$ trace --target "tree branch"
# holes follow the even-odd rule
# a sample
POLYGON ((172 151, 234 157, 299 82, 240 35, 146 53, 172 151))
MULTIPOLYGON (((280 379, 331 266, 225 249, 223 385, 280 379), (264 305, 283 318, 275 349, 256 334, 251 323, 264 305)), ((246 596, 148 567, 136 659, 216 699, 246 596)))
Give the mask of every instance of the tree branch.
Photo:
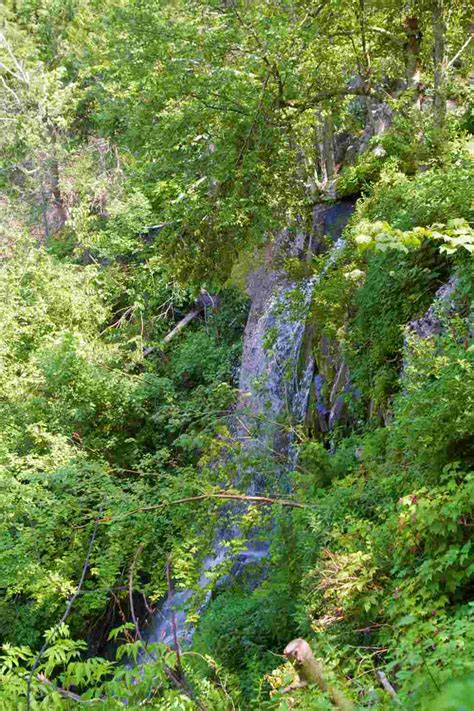
POLYGON ((298 674, 298 681, 283 691, 299 688, 303 688, 308 684, 316 684, 323 692, 328 694, 333 705, 342 711, 350 711, 354 708, 352 702, 337 688, 328 684, 324 676, 324 671, 322 663, 314 657, 311 647, 304 639, 299 638, 292 641, 284 648, 284 656, 292 662, 298 674))
POLYGON ((251 115, 246 111, 242 109, 232 106, 219 105, 210 103, 197 94, 191 92, 187 95, 195 99, 200 103, 207 108, 217 111, 228 112, 232 112, 247 116, 251 115))
POLYGON ((208 711, 208 709, 199 698, 197 698, 194 692, 188 685, 184 679, 179 676, 177 672, 170 667, 166 665, 164 667, 164 671, 167 677, 172 683, 176 687, 182 691, 201 711, 208 711))
POLYGON ((470 36, 467 39, 458 51, 448 63, 447 65, 447 69, 450 69, 457 60, 461 55, 467 48, 474 37, 474 32, 471 32, 470 36))
POLYGON ((405 43, 402 39, 392 32, 383 28, 375 26, 367 27, 367 32, 373 32, 381 34, 385 37, 389 38, 392 42, 398 46, 398 47, 403 48, 405 43))
POLYGON ((2 64, 2 68, 3 68, 18 79, 27 85, 29 85, 29 79, 20 61, 16 57, 10 45, 3 32, 0 31, 0 45, 4 47, 11 59, 15 67, 19 74, 17 74, 2 64))
POLYGON ((386 98, 382 92, 375 91, 364 86, 359 87, 347 88, 341 88, 319 92, 312 97, 307 101, 303 102, 295 101, 284 101, 282 105, 291 108, 297 109, 303 111, 312 108, 319 103, 326 100, 337 97, 354 96, 370 96, 381 99, 386 98))
MULTIPOLYGON (((55 634, 65 622, 69 615, 73 605, 81 590, 89 565, 91 555, 97 533, 100 517, 96 517, 94 528, 90 538, 88 547, 81 574, 78 585, 74 593, 68 601, 66 607, 65 611, 58 623, 56 624, 48 638, 43 645, 36 657, 31 668, 27 681, 26 706, 26 711, 30 711, 31 693, 31 686, 33 675, 49 645, 55 634)), ((104 505, 102 502, 99 514, 101 513, 104 505)))
POLYGON ((39 673, 36 678, 41 683, 55 690, 60 696, 64 698, 69 699, 77 703, 88 705, 98 703, 102 703, 102 699, 85 700, 79 695, 61 687, 58 687, 46 677, 43 673, 39 673))
POLYGON ((172 330, 163 338, 163 343, 167 343, 171 341, 173 337, 177 334, 190 322, 195 318, 203 311, 203 307, 199 306, 192 310, 176 324, 172 330))
POLYGON ((393 698, 396 703, 400 704, 397 694, 393 686, 392 686, 384 672, 380 670, 376 670, 376 674, 382 686, 389 695, 393 698))
MULTIPOLYGON (((274 498, 266 496, 237 494, 224 492, 191 496, 171 501, 139 508, 127 512, 127 517, 133 514, 157 510, 161 510, 171 506, 213 499, 242 501, 267 505, 278 505, 295 508, 308 509, 313 507, 306 504, 286 499, 274 498)), ((107 517, 99 520, 100 523, 110 523, 123 517, 107 517)))
POLYGON ((133 576, 138 557, 143 549, 143 544, 140 544, 137 549, 129 571, 129 584, 128 588, 129 592, 129 599, 131 616, 134 624, 137 638, 143 641, 138 622, 137 618, 136 618, 133 600, 133 576))
MULTIPOLYGON (((171 620, 173 639, 176 655, 176 671, 181 677, 183 673, 181 658, 181 652, 178 635, 175 610, 170 603, 171 616, 171 620)), ((171 556, 168 556, 166 566, 166 575, 168 595, 168 600, 171 604, 172 596, 172 581, 171 560, 171 556)))

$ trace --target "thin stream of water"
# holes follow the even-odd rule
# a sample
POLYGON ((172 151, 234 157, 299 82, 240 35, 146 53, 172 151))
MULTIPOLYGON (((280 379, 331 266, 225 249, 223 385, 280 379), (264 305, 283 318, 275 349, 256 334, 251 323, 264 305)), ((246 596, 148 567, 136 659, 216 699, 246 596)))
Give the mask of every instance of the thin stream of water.
MULTIPOLYGON (((250 423, 242 440, 242 448, 257 450, 268 457, 268 450, 277 447, 275 440, 281 433, 278 421, 285 414, 294 425, 301 423, 305 417, 314 374, 314 361, 310 348, 304 349, 308 317, 314 290, 328 268, 337 258, 345 242, 339 238, 334 243, 323 272, 298 284, 285 282, 278 284, 259 317, 253 323, 250 318, 245 337, 250 341, 254 339, 253 348, 245 350, 240 372, 240 390, 247 393, 247 401, 253 416, 246 419, 244 400, 237 408, 236 419, 255 423, 255 416, 264 424, 256 428, 250 423), (275 334, 270 349, 265 348, 261 337, 271 333, 275 334), (251 437, 246 436, 251 429, 255 430, 251 437), (244 357, 246 352, 252 355, 248 358, 244 357)), ((173 647, 175 634, 182 645, 192 640, 193 626, 187 620, 187 610, 193 602, 193 590, 173 590, 155 614, 151 628, 146 634, 148 642, 163 642, 173 647)), ((205 591, 203 607, 211 596, 210 582, 216 569, 230 554, 226 543, 239 535, 235 524, 230 528, 224 525, 217 531, 212 552, 204 560, 199 582, 200 590, 205 591)), ((230 575, 235 574, 248 564, 260 561, 268 554, 269 541, 262 541, 257 535, 247 540, 246 548, 235 560, 230 575)), ((291 430, 280 449, 286 457, 285 471, 290 471, 296 464, 297 450, 292 444, 291 430)), ((247 493, 256 494, 265 483, 257 469, 251 470, 247 493)), ((234 512, 247 510, 237 505, 234 512)))

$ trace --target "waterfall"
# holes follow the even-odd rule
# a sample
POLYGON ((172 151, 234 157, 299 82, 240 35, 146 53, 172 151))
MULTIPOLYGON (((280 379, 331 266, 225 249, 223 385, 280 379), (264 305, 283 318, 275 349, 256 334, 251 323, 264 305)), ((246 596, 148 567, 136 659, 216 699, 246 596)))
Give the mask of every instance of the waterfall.
MULTIPOLYGON (((333 264, 345 243, 339 237, 343 224, 334 242, 322 273, 296 283, 289 281, 285 272, 274 268, 272 263, 250 275, 249 287, 252 303, 245 331, 239 381, 240 397, 233 419, 234 433, 241 446, 241 455, 246 453, 268 455, 269 450, 282 454, 286 464, 280 466, 284 474, 296 464, 296 450, 292 445, 292 428, 282 427, 282 420, 288 421, 294 426, 302 422, 306 414, 310 390, 314 376, 314 361, 311 350, 311 341, 304 342, 308 331, 308 318, 314 290, 327 269, 333 264)), ((163 642, 173 647, 175 635, 182 644, 191 641, 193 629, 186 619, 186 608, 192 602, 193 590, 172 591, 154 617, 152 627, 147 636, 149 642, 163 642)), ((209 585, 213 572, 229 555, 226 543, 238 535, 238 527, 224 524, 216 533, 213 550, 203 563, 199 583, 200 590, 205 590, 209 585)), ((247 564, 264 559, 268 552, 269 542, 260 540, 255 536, 247 541, 246 549, 232 560, 234 573, 247 564)), ((267 484, 257 468, 250 467, 239 482, 248 481, 245 486, 248 493, 258 493, 267 484)), ((292 243, 300 246, 304 238, 299 233, 292 243)), ((285 230, 280 237, 280 243, 290 238, 285 230)), ((245 511, 245 507, 235 506, 233 512, 245 511)), ((203 606, 209 600, 211 592, 207 590, 203 606)), ((336 218, 341 216, 335 211, 336 218)), ((334 206, 327 209, 334 211, 334 206)))

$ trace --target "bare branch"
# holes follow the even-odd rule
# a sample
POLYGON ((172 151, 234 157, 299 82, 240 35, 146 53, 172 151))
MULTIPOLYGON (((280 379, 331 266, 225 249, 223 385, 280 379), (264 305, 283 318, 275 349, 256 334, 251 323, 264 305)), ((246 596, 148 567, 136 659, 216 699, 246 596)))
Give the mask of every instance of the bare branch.
POLYGON ((17 104, 21 107, 22 103, 19 98, 15 91, 9 86, 2 75, 0 75, 0 80, 5 90, 13 97, 17 104))
MULTIPOLYGON (((125 516, 129 516, 133 514, 157 510, 161 510, 171 506, 214 499, 225 500, 233 500, 268 505, 278 505, 295 508, 308 509, 313 507, 303 503, 290 500, 257 495, 248 495, 224 492, 205 494, 187 497, 159 504, 134 509, 128 512, 125 516)), ((100 523, 110 523, 123 517, 112 518, 107 517, 99 520, 100 523)))
POLYGON ((380 670, 376 670, 376 674, 382 686, 389 695, 394 699, 396 703, 400 704, 397 694, 393 686, 392 686, 384 672, 380 670))
MULTIPOLYGON (((26 706, 26 711, 30 711, 31 703, 31 684, 34 673, 38 666, 43 656, 50 644, 50 640, 65 622, 69 616, 73 605, 81 590, 89 565, 91 555, 97 534, 98 526, 100 520, 97 516, 95 523, 89 542, 86 555, 78 585, 74 593, 68 601, 66 607, 64 614, 56 625, 38 653, 31 668, 27 681, 26 706)), ((99 514, 100 515, 103 509, 103 503, 102 503, 99 514)))
POLYGON ((143 549, 143 544, 140 544, 137 549, 129 571, 129 599, 131 616, 135 627, 137 638, 143 641, 138 622, 137 618, 136 618, 133 600, 133 576, 138 557, 143 549))
POLYGON ((339 97, 352 96, 371 96, 375 98, 386 98, 382 92, 370 89, 366 86, 359 86, 361 87, 341 88, 319 92, 306 101, 302 102, 296 101, 286 101, 281 105, 291 108, 297 109, 300 111, 305 111, 328 99, 339 97))
POLYGON ((333 705, 342 711, 350 711, 354 708, 352 702, 337 688, 328 684, 324 675, 324 670, 322 662, 316 659, 310 646, 304 639, 299 638, 291 641, 285 648, 284 653, 285 657, 292 662, 298 675, 298 680, 284 691, 300 688, 304 688, 308 684, 315 684, 325 693, 329 696, 333 705))
POLYGON ((176 670, 170 668, 169 666, 165 665, 164 667, 164 671, 166 675, 173 685, 179 689, 202 711, 208 711, 207 707, 203 703, 200 699, 198 699, 193 691, 186 682, 184 678, 180 678, 176 670))
POLYGON ((0 69, 2 69, 16 79, 19 80, 19 78, 17 74, 15 72, 2 62, 0 62, 0 69))
POLYGON ((249 114, 248 112, 242 109, 235 106, 229 106, 214 104, 210 103, 198 94, 191 92, 187 95, 195 99, 200 103, 207 108, 218 111, 227 112, 232 112, 248 116, 249 114))
POLYGON ((393 43, 402 48, 403 48, 405 44, 403 40, 401 39, 395 34, 383 28, 375 26, 367 27, 367 32, 373 32, 381 34, 386 37, 390 39, 393 43))
POLYGON ((89 705, 97 703, 102 703, 102 699, 85 700, 79 695, 61 687, 57 687, 53 682, 51 682, 44 674, 40 673, 36 677, 39 682, 52 688, 62 697, 74 701, 74 702, 89 705))
POLYGON ((179 333, 187 324, 195 318, 203 311, 203 307, 200 306, 190 311, 185 317, 178 322, 178 324, 163 338, 163 343, 167 343, 171 341, 173 337, 179 333))
POLYGON ((11 59, 18 73, 16 74, 3 65, 4 70, 5 69, 15 76, 19 80, 28 85, 29 83, 29 78, 24 69, 20 61, 16 57, 10 45, 3 32, 0 31, 0 45, 4 47, 11 59))
POLYGON ((471 32, 470 36, 467 39, 458 51, 448 63, 447 65, 447 69, 450 69, 457 60, 461 55, 467 48, 474 37, 474 32, 471 32))

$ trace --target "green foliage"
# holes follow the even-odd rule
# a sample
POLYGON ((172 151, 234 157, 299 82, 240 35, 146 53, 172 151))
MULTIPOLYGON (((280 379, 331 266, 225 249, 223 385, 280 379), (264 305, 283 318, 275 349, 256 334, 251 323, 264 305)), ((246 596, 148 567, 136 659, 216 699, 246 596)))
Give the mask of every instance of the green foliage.
POLYGON ((241 590, 223 592, 211 603, 198 628, 194 648, 199 651, 206 651, 228 670, 239 674, 241 689, 249 702, 258 692, 258 688, 262 675, 271 670, 275 662, 275 653, 279 654, 294 631, 291 621, 293 610, 293 603, 286 587, 281 584, 262 588, 246 594, 241 590))
MULTIPOLYGON (((468 97, 470 9, 465 2, 411 3, 401 21, 399 2, 210 2, 206 0, 8 0, 0 11, 0 180, 2 212, 0 235, 0 631, 0 708, 25 708, 28 676, 45 636, 49 643, 31 679, 32 710, 76 707, 192 709, 196 698, 208 709, 331 709, 328 696, 316 688, 281 694, 295 673, 279 656, 290 638, 305 635, 324 664, 330 683, 346 684, 360 708, 394 708, 373 672, 382 669, 395 687, 401 708, 470 709, 474 650, 472 599, 474 499, 472 298, 473 206, 471 108, 468 97), (327 402, 344 396, 345 423, 331 432, 317 430, 310 412, 305 423, 280 423, 293 434, 298 455, 287 481, 277 455, 241 454, 229 416, 238 398, 236 376, 248 306, 244 277, 268 261, 270 235, 292 224, 311 232, 314 204, 333 198, 363 192, 345 235, 347 244, 333 264, 323 255, 304 262, 294 255, 278 266, 297 281, 313 271, 324 275, 315 290, 303 351, 306 356, 312 340, 327 402), (269 559, 216 590, 205 611, 201 568, 223 514, 216 501, 186 501, 231 484, 244 490, 247 478, 305 503, 305 508, 273 510, 271 521, 251 506, 239 519, 240 532, 229 548, 239 552, 247 535, 271 538, 269 559), (197 631, 193 646, 178 655, 164 644, 143 646, 132 618, 165 597, 169 557, 175 586, 194 590, 197 631), (440 333, 424 340, 407 330, 407 324, 427 312, 436 291, 456 274, 453 303, 438 315, 440 333), (220 295, 218 309, 207 309, 166 346, 162 339, 191 308, 201 287, 220 295), (66 625, 51 633, 85 574, 66 625), (391 127, 374 136, 378 110, 390 115, 391 127), (444 55, 438 63, 434 37, 444 21, 444 55), (336 383, 343 362, 349 367, 350 387, 336 383), (100 519, 87 567, 85 561, 96 519, 100 519), (438 106, 450 97, 448 116, 438 106)), ((291 308, 301 319, 304 295, 295 288, 291 308)), ((263 338, 270 355, 277 336, 277 321, 263 338)))
MULTIPOLYGON (((54 621, 79 576, 90 531, 90 523, 104 501, 103 516, 117 521, 110 527, 101 528, 93 555, 92 568, 73 621, 74 631, 83 631, 87 620, 110 604, 110 591, 121 585, 139 542, 143 548, 143 564, 155 571, 145 588, 150 597, 159 597, 163 591, 163 556, 152 553, 158 539, 166 550, 179 550, 181 525, 189 536, 188 512, 178 509, 158 522, 147 516, 129 516, 128 512, 154 502, 178 498, 205 485, 207 474, 196 475, 195 464, 212 442, 221 412, 228 408, 234 397, 230 379, 238 329, 225 329, 212 319, 174 346, 172 364, 162 363, 160 372, 147 372, 125 334, 121 344, 105 325, 111 318, 107 285, 96 266, 81 267, 61 262, 26 241, 1 270, 2 315, 1 338, 1 398, 0 477, 2 492, 2 595, 0 610, 4 639, 20 643, 36 643, 43 627, 54 621)), ((241 320, 245 311, 239 301, 229 299, 225 312, 241 320)), ((183 576, 198 574, 197 559, 183 576)))
POLYGON ((436 698, 430 702, 426 707, 434 710, 432 711, 460 711, 464 710, 469 711, 474 707, 473 699, 474 695, 473 677, 468 677, 464 680, 458 681, 448 684, 445 691, 436 698))
POLYGON ((384 252, 390 250, 400 251, 406 254, 410 249, 419 248, 425 238, 444 243, 439 247, 440 253, 454 254, 463 247, 470 253, 474 252, 474 232, 465 220, 457 218, 449 221, 447 225, 436 223, 427 228, 417 227, 410 231, 398 230, 392 227, 386 222, 369 223, 362 220, 357 226, 357 231, 354 238, 357 245, 365 249, 371 247, 378 251, 384 252))
MULTIPOLYGON (((472 359, 467 365, 466 352, 455 336, 433 343, 418 342, 407 377, 406 392, 397 395, 394 419, 387 432, 368 434, 358 439, 363 461, 353 461, 351 475, 335 480, 328 489, 318 489, 316 513, 300 514, 307 524, 296 528, 302 569, 306 571, 300 594, 317 636, 314 643, 348 673, 362 680, 375 663, 400 687, 403 704, 432 697, 446 682, 471 670, 472 612, 469 602, 473 560, 469 529, 472 521, 472 457, 464 427, 473 428, 465 419, 470 412, 472 359), (444 360, 443 372, 435 379, 429 375, 437 358, 444 360), (442 419, 438 406, 452 413, 452 418, 442 419), (435 396, 431 389, 439 378, 439 390, 435 396), (452 390, 455 381, 463 392, 452 390), (363 648, 373 651, 364 657, 363 648), (464 415, 457 419, 457 407, 464 415)), ((299 496, 306 495, 304 476, 298 488, 299 496)))
MULTIPOLYGON (((219 676, 220 688, 201 680, 194 681, 193 660, 183 655, 184 672, 193 680, 193 688, 182 685, 189 692, 174 688, 170 681, 169 671, 177 666, 177 655, 163 644, 152 644, 145 646, 142 641, 129 642, 118 647, 114 662, 100 657, 79 658, 86 645, 82 642, 72 641, 67 626, 62 626, 53 637, 49 636, 49 646, 40 661, 32 678, 29 697, 31 709, 52 709, 75 708, 80 704, 99 705, 105 709, 139 709, 145 701, 150 708, 186 711, 195 707, 188 695, 199 696, 202 703, 223 711, 228 708, 227 678, 219 676), (130 666, 140 661, 140 674, 130 666), (123 664, 123 660, 129 660, 126 668, 123 664), (76 692, 69 690, 72 685, 76 692)), ((0 662, 0 678, 2 683, 0 699, 3 708, 25 708, 27 692, 28 669, 35 659, 30 648, 5 645, 0 662)), ((208 657, 207 662, 215 674, 219 675, 219 667, 208 657)), ((112 632, 114 637, 123 633, 127 625, 123 625, 112 632)))
POLYGON ((367 198, 359 203, 357 213, 358 219, 367 219, 373 222, 379 220, 388 222, 393 228, 407 232, 417 227, 424 227, 436 223, 446 223, 451 219, 462 218, 468 221, 472 219, 472 207, 474 196, 471 177, 471 159, 465 155, 457 156, 445 166, 419 172, 414 177, 408 176, 398 170, 388 169, 381 177, 367 198))
POLYGON ((357 384, 365 395, 373 398, 377 404, 383 403, 385 398, 397 389, 396 383, 401 362, 404 333, 402 328, 413 317, 424 313, 430 305, 434 293, 446 273, 446 265, 429 246, 405 258, 396 251, 369 259, 365 280, 354 296, 355 315, 348 330, 349 349, 348 358, 357 384))

